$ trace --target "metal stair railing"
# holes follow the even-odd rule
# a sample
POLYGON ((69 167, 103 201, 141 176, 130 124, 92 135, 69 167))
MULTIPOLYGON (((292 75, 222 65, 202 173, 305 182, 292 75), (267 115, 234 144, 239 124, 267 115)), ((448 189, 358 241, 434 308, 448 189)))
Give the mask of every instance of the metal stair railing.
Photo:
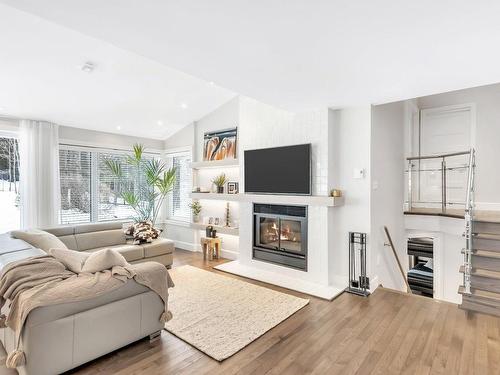
POLYGON ((448 206, 463 206, 465 202, 454 202, 448 199, 447 192, 448 187, 447 176, 448 172, 469 169, 470 165, 449 166, 448 159, 464 155, 470 155, 473 150, 466 151, 435 155, 422 156, 406 157, 408 164, 406 172, 408 176, 407 183, 408 184, 407 211, 412 212, 416 203, 423 204, 436 204, 440 203, 441 207, 441 213, 446 213, 448 206), (440 201, 430 202, 426 202, 419 199, 414 200, 414 193, 416 192, 419 197, 420 195, 420 187, 418 181, 414 181, 413 173, 418 173, 419 175, 426 172, 437 172, 441 174, 441 194, 440 201), (428 169, 420 169, 420 163, 426 161, 431 161, 436 160, 440 161, 439 167, 428 169), (418 163, 417 169, 415 164, 413 163, 418 163))
POLYGON ((470 152, 467 182, 466 202, 465 209, 465 234, 466 244, 464 254, 464 290, 465 294, 471 294, 471 282, 472 262, 473 240, 474 197, 475 163, 475 150, 471 148, 470 152))

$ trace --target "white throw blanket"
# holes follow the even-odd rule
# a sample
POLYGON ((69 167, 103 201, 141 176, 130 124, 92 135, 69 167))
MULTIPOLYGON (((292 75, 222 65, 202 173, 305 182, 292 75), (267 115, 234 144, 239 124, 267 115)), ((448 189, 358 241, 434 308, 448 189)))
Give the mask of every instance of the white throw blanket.
POLYGON ((9 316, 1 316, 0 323, 11 328, 15 332, 16 342, 16 349, 7 356, 6 363, 7 367, 14 368, 23 365, 26 360, 24 352, 19 348, 22 330, 29 313, 35 308, 63 303, 79 302, 100 296, 118 288, 132 278, 138 283, 147 287, 159 295, 164 303, 164 312, 157 318, 165 323, 172 317, 167 308, 168 296, 168 288, 174 285, 166 269, 161 263, 149 262, 123 266, 115 266, 102 272, 77 274, 70 271, 58 260, 49 255, 29 258, 8 264, 3 270, 0 276, 0 310, 7 300, 11 301, 9 316))

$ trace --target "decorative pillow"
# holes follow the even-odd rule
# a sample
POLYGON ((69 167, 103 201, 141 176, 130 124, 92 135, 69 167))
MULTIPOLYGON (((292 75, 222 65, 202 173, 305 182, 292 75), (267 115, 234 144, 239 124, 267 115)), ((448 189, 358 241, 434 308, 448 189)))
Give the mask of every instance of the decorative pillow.
POLYGON ((67 246, 58 238, 54 235, 45 231, 36 229, 31 229, 29 230, 20 230, 12 231, 11 234, 12 237, 23 240, 27 242, 33 246, 42 250, 48 253, 50 249, 54 248, 61 249, 67 249, 67 246))
POLYGON ((125 230, 125 234, 133 236, 135 245, 152 242, 153 239, 157 239, 162 231, 153 227, 153 225, 149 222, 139 222, 132 225, 125 230))
POLYGON ((129 264, 122 255, 116 251, 109 249, 103 249, 90 254, 83 265, 81 272, 85 272, 92 273, 99 272, 105 270, 110 269, 115 266, 126 266, 129 264))
POLYGON ((91 257, 89 253, 65 249, 58 249, 52 248, 54 249, 50 249, 49 254, 62 263, 66 266, 66 268, 73 272, 77 273, 81 273, 83 266, 88 258, 91 257))

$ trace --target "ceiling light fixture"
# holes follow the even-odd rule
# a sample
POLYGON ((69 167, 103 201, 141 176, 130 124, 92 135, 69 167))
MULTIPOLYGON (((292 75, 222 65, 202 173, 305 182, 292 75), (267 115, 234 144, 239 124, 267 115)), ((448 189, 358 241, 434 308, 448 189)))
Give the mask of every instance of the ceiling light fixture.
POLYGON ((94 71, 95 67, 95 65, 91 62, 86 62, 81 66, 81 70, 86 73, 92 73, 94 71))
POLYGON ((163 121, 159 120, 157 122, 158 127, 159 126, 163 126, 163 121))
POLYGON ((118 130, 121 130, 121 126, 116 126, 117 131, 118 130))
POLYGON ((187 109, 188 107, 189 106, 185 103, 181 103, 181 108, 183 109, 187 109))
POLYGON ((211 81, 209 83, 210 86, 214 86, 215 84, 215 82, 211 81))

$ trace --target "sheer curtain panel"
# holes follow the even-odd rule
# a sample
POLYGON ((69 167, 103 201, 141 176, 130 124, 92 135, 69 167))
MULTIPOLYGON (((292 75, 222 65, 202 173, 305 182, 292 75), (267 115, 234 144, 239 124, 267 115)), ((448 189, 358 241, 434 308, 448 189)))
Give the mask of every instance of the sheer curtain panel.
POLYGON ((22 228, 42 228, 57 225, 59 221, 58 217, 60 204, 59 161, 59 148, 58 125, 42 121, 22 120, 20 124, 19 146, 20 158, 20 183, 21 223, 22 228))

